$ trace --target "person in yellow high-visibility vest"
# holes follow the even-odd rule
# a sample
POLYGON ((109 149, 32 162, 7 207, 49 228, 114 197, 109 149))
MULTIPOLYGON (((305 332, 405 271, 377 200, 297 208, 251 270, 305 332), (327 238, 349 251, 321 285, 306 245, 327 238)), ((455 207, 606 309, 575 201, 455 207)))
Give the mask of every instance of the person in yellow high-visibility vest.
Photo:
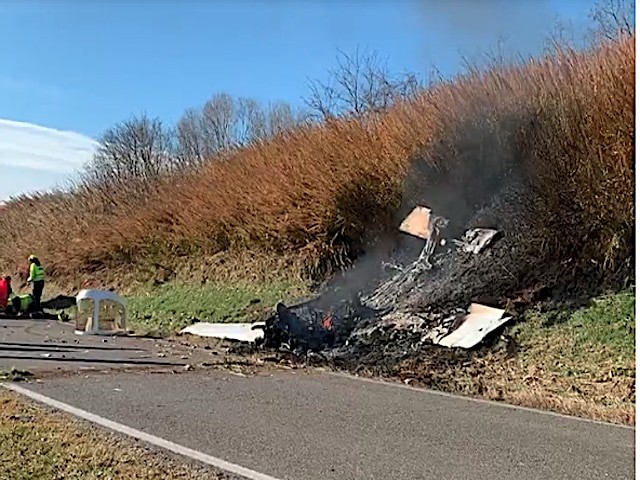
POLYGON ((45 270, 38 258, 34 255, 30 255, 28 259, 29 263, 29 276, 26 282, 31 283, 32 287, 33 307, 33 311, 40 312, 41 309, 40 304, 43 292, 45 279, 45 270))

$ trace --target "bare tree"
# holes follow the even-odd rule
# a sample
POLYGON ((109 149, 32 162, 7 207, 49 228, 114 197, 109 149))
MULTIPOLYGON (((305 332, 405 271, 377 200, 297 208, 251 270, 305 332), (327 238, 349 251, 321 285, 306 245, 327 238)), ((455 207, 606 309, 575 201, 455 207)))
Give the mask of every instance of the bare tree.
POLYGON ((206 150, 206 143, 203 128, 203 121, 201 112, 193 108, 188 108, 178 122, 176 127, 177 147, 177 155, 183 165, 201 165, 205 158, 206 150))
POLYGON ((294 128, 298 123, 293 109, 290 104, 282 101, 276 101, 268 106, 266 118, 267 116, 268 134, 272 137, 286 132, 294 128))
POLYGON ((205 103, 202 113, 202 124, 206 146, 205 153, 208 156, 230 149, 236 142, 234 136, 234 131, 236 120, 236 106, 233 98, 224 92, 213 96, 210 100, 205 103))
POLYGON ((635 32, 635 2, 632 0, 598 0, 591 12, 591 17, 596 25, 595 32, 596 39, 601 38, 612 40, 621 36, 633 36, 635 32))
POLYGON ((419 81, 415 75, 407 74, 396 76, 391 75, 386 62, 381 59, 376 52, 361 52, 358 48, 352 56, 338 50, 336 67, 329 71, 329 80, 325 82, 315 80, 308 83, 311 94, 305 99, 305 103, 317 117, 324 119, 346 114, 350 115, 359 116, 369 112, 378 112, 387 109, 399 98, 405 98, 415 94, 420 87, 419 81))
POLYGON ((328 83, 324 83, 318 80, 310 80, 307 85, 309 90, 309 95, 303 100, 309 109, 309 115, 315 119, 328 119, 338 115, 338 106, 339 102, 336 93, 335 88, 328 83))
POLYGON ((157 118, 149 119, 145 113, 139 116, 135 116, 108 129, 104 132, 99 141, 100 146, 92 159, 85 167, 82 179, 85 183, 109 186, 116 186, 133 180, 150 181, 173 168, 174 139, 171 130, 165 129, 161 121, 157 118))
POLYGON ((254 99, 248 98, 240 98, 237 102, 236 113, 237 111, 236 120, 236 140, 239 145, 248 145, 257 140, 266 138, 268 134, 267 129, 267 121, 266 116, 259 102, 254 99))
POLYGON ((405 72, 391 85, 393 92, 392 98, 411 98, 417 95, 424 87, 424 83, 415 73, 405 72))
POLYGON ((256 141, 271 138, 290 129, 308 122, 309 116, 306 111, 296 111, 287 102, 277 101, 264 107, 255 99, 243 97, 236 99, 225 93, 215 95, 200 108, 191 108, 185 111, 176 126, 176 161, 183 167, 199 166, 208 159, 214 158, 220 153, 239 147, 247 146, 256 141))
POLYGON ((233 109, 227 108, 227 113, 234 115, 229 119, 231 123, 229 132, 230 138, 228 145, 233 146, 246 146, 256 141, 270 138, 296 127, 301 120, 289 103, 282 101, 276 101, 264 107, 257 100, 249 98, 240 98, 234 102, 233 109))

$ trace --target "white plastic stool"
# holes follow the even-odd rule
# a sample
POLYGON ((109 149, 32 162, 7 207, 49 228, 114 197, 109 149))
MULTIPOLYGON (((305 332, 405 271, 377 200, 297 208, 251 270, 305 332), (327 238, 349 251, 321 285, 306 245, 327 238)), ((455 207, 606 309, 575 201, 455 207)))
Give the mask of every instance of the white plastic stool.
POLYGON ((75 333, 81 335, 111 335, 120 334, 126 332, 127 303, 125 299, 121 297, 112 291, 107 291, 92 289, 85 289, 80 291, 76 297, 77 308, 75 333))

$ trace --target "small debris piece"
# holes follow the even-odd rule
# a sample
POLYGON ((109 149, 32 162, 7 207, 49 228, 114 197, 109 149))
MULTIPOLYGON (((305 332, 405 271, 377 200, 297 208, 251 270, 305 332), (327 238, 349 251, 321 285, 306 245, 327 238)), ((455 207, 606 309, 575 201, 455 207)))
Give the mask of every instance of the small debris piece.
POLYGON ((431 208, 420 206, 416 206, 412 212, 404 219, 399 228, 399 230, 403 232, 425 240, 431 239, 431 208))
POLYGON ((27 370, 21 370, 14 367, 7 371, 0 371, 0 381, 8 381, 17 382, 26 381, 34 376, 34 374, 27 370))
POLYGON ((463 236, 462 240, 454 240, 454 243, 461 248, 464 252, 477 254, 486 248, 498 233, 498 230, 479 228, 468 230, 463 236))

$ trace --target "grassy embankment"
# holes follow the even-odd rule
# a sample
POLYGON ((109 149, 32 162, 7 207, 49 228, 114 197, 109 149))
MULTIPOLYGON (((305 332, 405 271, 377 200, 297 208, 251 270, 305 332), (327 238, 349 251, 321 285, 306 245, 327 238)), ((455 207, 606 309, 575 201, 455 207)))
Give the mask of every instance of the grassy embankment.
POLYGON ((568 414, 625 424, 635 424, 635 292, 626 291, 596 299, 589 305, 575 311, 554 310, 545 312, 535 309, 527 312, 525 319, 509 329, 508 334, 515 339, 516 351, 505 349, 493 349, 483 355, 472 355, 443 361, 443 357, 412 358, 382 370, 374 365, 362 367, 362 373, 382 374, 402 379, 409 383, 536 408, 548 409, 568 414))
MULTIPOLYGON (((309 281, 356 256, 373 240, 396 228, 403 206, 410 207, 437 184, 458 195, 460 202, 473 203, 484 200, 482 194, 491 180, 518 171, 528 183, 529 214, 537 237, 528 251, 532 258, 548 260, 549 264, 566 266, 574 276, 589 275, 597 284, 621 287, 633 272, 635 210, 634 195, 635 53, 634 38, 605 44, 590 52, 558 51, 555 55, 518 65, 495 65, 486 71, 471 71, 449 83, 438 85, 383 114, 363 120, 341 119, 319 126, 298 129, 276 139, 231 154, 224 162, 213 162, 196 176, 170 179, 143 191, 134 186, 23 199, 11 203, 0 216, 3 241, 0 245, 0 264, 9 265, 35 251, 45 260, 50 273, 63 288, 75 289, 93 283, 108 284, 133 292, 134 319, 146 328, 167 325, 175 329, 192 315, 203 320, 241 318, 256 295, 268 306, 277 298, 304 290, 309 281), (405 174, 418 164, 420 173, 412 191, 405 191, 405 174)), ((532 352, 545 351, 553 364, 576 354, 575 365, 583 363, 567 339, 586 330, 571 322, 553 327, 543 326, 539 317, 521 327, 522 369, 503 373, 502 381, 521 380, 520 374, 536 365, 532 352)), ((599 315, 598 338, 584 354, 603 348, 613 359, 626 357, 615 349, 617 334, 611 325, 629 321, 627 316, 612 322, 599 315)), ((563 378, 581 390, 575 395, 595 395, 595 390, 582 387, 573 369, 549 367, 536 370, 547 379, 563 378)), ((606 386, 629 376, 614 369, 606 386)), ((544 392, 555 392, 552 380, 537 384, 544 392)), ((590 369, 585 378, 598 373, 590 369)))
POLYGON ((236 282, 228 284, 216 284, 205 287, 176 282, 145 290, 138 290, 130 298, 130 319, 131 327, 138 332, 163 335, 174 333, 185 326, 198 321, 221 322, 256 321, 262 313, 272 310, 274 305, 283 298, 294 296, 301 287, 283 281, 257 284, 236 282))
POLYGON ((595 300, 592 306, 570 313, 551 314, 531 311, 526 322, 516 326, 515 332, 519 341, 520 354, 506 364, 504 400, 526 404, 540 408, 548 408, 566 413, 615 422, 635 424, 635 292, 622 292, 615 295, 609 295, 595 300))
POLYGON ((13 201, 0 215, 3 241, 0 245, 0 263, 11 270, 32 251, 41 255, 52 277, 64 287, 77 287, 93 282, 123 287, 133 280, 157 284, 178 280, 196 283, 216 283, 222 270, 245 281, 258 282, 272 278, 308 279, 350 259, 382 233, 396 229, 401 205, 413 206, 417 194, 431 191, 435 183, 446 183, 448 192, 456 192, 460 202, 483 199, 474 195, 487 187, 487 181, 518 170, 528 182, 533 222, 546 241, 537 246, 537 257, 571 259, 576 268, 582 263, 596 265, 603 274, 624 268, 633 245, 634 209, 634 96, 635 60, 634 39, 628 39, 585 53, 566 51, 521 65, 496 65, 486 71, 471 71, 449 83, 438 85, 380 115, 362 120, 342 119, 319 126, 301 128, 280 137, 230 154, 224 162, 212 162, 194 177, 175 178, 141 189, 136 185, 122 186, 116 191, 94 189, 73 194, 56 194, 13 201), (413 192, 403 192, 406 171, 418 163, 421 171, 413 192))

